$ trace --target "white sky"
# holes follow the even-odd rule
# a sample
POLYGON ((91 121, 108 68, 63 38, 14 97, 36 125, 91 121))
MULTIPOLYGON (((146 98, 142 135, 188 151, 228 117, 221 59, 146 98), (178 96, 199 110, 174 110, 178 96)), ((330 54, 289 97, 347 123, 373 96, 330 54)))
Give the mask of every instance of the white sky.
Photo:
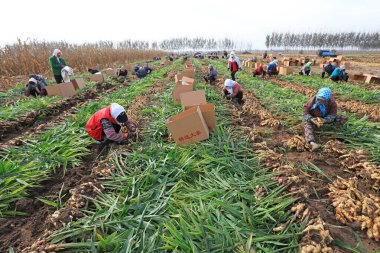
POLYGON ((252 44, 252 48, 264 48, 265 34, 273 32, 299 32, 308 31, 312 32, 375 31, 380 31, 380 1, 376 0, 237 0, 189 0, 185 1, 177 0, 107 0, 64 0, 60 1, 36 0, 1 0, 0 5, 1 10, 0 21, 1 26, 0 45, 15 42, 17 38, 23 39, 34 38, 41 40, 64 40, 68 42, 92 42, 100 40, 120 41, 126 39, 135 39, 152 41, 184 36, 193 37, 198 36, 220 38, 228 37, 234 40, 252 44))

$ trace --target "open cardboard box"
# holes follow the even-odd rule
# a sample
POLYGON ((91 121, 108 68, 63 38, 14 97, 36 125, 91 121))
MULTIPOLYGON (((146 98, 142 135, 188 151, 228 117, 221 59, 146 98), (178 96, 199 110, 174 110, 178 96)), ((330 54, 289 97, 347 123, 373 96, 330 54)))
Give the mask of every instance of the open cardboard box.
POLYGON ((104 81, 105 80, 103 74, 94 74, 90 75, 90 81, 93 81, 97 83, 98 84, 102 84, 104 81))
POLYGON ((82 78, 77 78, 71 81, 71 82, 73 85, 75 89, 75 90, 79 90, 84 88, 85 86, 85 80, 82 78))
POLYGON ((182 74, 182 76, 187 76, 185 77, 193 78, 194 80, 195 76, 195 68, 188 68, 184 70, 182 74))
POLYGON ((205 93, 205 91, 203 90, 196 90, 198 91, 193 91, 182 93, 180 95, 180 99, 183 110, 186 110, 194 106, 197 106, 203 104, 207 104, 205 93))
POLYGON ((293 69, 289 67, 280 67, 279 72, 280 75, 288 75, 293 74, 293 69))
POLYGON ((177 145, 181 146, 192 143, 196 143, 209 138, 209 131, 206 123, 204 119, 200 108, 198 107, 193 107, 185 111, 171 117, 167 120, 166 125, 173 138, 177 145))
POLYGON ((182 77, 184 77, 180 74, 176 74, 175 77, 175 82, 177 83, 182 81, 182 77))
POLYGON ((186 85, 178 84, 180 85, 176 85, 173 89, 173 102, 176 104, 180 103, 180 94, 183 93, 193 91, 193 86, 191 85, 186 85))
POLYGON ((117 70, 113 69, 107 69, 105 72, 106 75, 109 76, 115 76, 116 78, 117 74, 117 70))
POLYGON ((76 91, 74 87, 73 83, 69 82, 70 83, 62 83, 50 86, 46 86, 46 91, 47 89, 48 96, 54 96, 67 97, 71 97, 75 95, 76 95, 76 91))

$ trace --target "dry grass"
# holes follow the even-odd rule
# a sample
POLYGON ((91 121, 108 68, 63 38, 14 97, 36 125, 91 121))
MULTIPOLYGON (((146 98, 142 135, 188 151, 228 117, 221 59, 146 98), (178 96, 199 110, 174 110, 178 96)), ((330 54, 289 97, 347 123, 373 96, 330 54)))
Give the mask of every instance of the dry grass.
POLYGON ((132 62, 151 59, 155 56, 161 56, 165 53, 161 51, 146 50, 128 49, 115 49, 106 44, 99 43, 76 45, 63 42, 37 42, 35 41, 23 42, 19 40, 16 44, 6 46, 0 49, 0 61, 1 65, 0 72, 0 90, 4 90, 18 82, 25 79, 27 75, 33 73, 38 74, 42 74, 48 77, 52 77, 51 69, 48 61, 54 49, 57 48, 62 51, 62 56, 68 65, 72 67, 76 72, 85 71, 89 68, 100 68, 109 67, 132 62))

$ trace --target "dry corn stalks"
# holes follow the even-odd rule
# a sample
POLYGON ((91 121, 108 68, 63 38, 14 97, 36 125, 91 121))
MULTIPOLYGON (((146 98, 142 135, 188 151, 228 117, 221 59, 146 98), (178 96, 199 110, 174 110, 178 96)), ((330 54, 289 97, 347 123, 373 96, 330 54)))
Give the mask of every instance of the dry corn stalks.
POLYGON ((350 178, 348 181, 342 178, 338 177, 338 179, 331 184, 329 188, 330 192, 329 195, 336 212, 336 219, 345 225, 356 221, 361 222, 361 230, 367 229, 367 234, 368 238, 373 238, 378 242, 380 239, 379 231, 380 227, 380 198, 371 194, 365 195, 357 189, 358 182, 357 178, 350 178))

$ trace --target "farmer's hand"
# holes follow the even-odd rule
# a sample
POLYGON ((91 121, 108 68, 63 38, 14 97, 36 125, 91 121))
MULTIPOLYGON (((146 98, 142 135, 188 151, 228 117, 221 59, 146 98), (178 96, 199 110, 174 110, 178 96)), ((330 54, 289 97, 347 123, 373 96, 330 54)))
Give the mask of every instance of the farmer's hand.
POLYGON ((307 122, 309 122, 313 119, 312 115, 308 114, 304 116, 303 120, 307 122))
POLYGON ((136 125, 133 123, 129 121, 126 123, 126 125, 127 129, 131 132, 135 132, 136 130, 136 125))

